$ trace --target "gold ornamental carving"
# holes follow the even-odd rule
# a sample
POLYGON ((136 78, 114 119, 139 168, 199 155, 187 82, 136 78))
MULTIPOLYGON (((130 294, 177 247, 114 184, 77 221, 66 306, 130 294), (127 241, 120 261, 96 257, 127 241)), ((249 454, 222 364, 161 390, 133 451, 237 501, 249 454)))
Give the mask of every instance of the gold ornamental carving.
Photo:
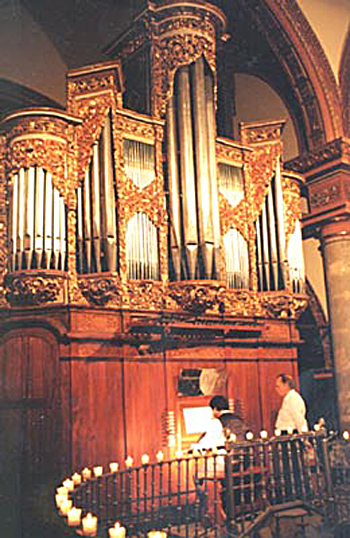
POLYGON ((271 318, 282 319, 297 319, 306 308, 308 304, 308 299, 306 295, 298 295, 290 294, 284 291, 276 292, 270 293, 266 292, 260 294, 260 300, 263 310, 263 315, 271 318))
POLYGON ((212 281, 206 282, 197 281, 192 283, 186 282, 173 283, 169 284, 169 296, 176 302, 179 307, 186 311, 196 315, 201 315, 207 312, 219 309, 222 302, 221 294, 225 291, 225 287, 221 283, 212 281))
POLYGON ((89 303, 99 306, 113 306, 120 307, 122 298, 121 284, 118 276, 108 274, 104 275, 89 276, 84 276, 78 277, 78 284, 82 294, 89 303))
POLYGON ((4 282, 6 300, 13 306, 40 306, 49 303, 63 303, 65 296, 65 285, 66 279, 64 276, 50 275, 49 273, 45 274, 39 272, 31 275, 27 274, 18 274, 6 275, 4 282))
POLYGON ((6 228, 7 224, 6 219, 6 184, 5 161, 5 147, 6 141, 5 136, 0 136, 0 306, 6 306, 5 292, 3 284, 3 275, 5 273, 8 255, 7 246, 7 237, 6 228))
POLYGON ((142 309, 155 311, 164 309, 164 286, 162 282, 152 281, 128 281, 126 285, 128 304, 130 308, 142 309))

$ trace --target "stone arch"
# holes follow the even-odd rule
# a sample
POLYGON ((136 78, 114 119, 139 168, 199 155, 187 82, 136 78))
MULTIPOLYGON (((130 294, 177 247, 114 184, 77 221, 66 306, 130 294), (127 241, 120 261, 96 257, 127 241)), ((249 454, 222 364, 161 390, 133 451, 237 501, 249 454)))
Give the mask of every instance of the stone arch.
POLYGON ((350 26, 349 26, 342 54, 339 72, 339 76, 341 92, 342 100, 343 118, 345 135, 350 138, 350 26))

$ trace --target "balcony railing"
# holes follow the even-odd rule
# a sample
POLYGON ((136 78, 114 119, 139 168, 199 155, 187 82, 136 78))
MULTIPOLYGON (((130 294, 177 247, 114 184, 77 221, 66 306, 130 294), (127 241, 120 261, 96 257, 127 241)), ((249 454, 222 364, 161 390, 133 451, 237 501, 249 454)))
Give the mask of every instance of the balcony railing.
MULTIPOLYGON (((82 510, 82 520, 89 513, 96 517, 97 530, 87 531, 85 535, 112 536, 108 531, 117 522, 126 529, 127 536, 142 536, 154 529, 166 531, 170 535, 185 537, 219 536, 223 531, 231 536, 243 537, 248 536, 267 524, 268 520, 279 513, 302 507, 306 513, 319 515, 333 525, 346 522, 350 517, 350 447, 345 440, 327 436, 325 432, 319 431, 300 435, 278 436, 271 439, 252 440, 242 443, 228 443, 225 451, 207 454, 191 454, 168 461, 149 462, 147 456, 139 466, 127 466, 123 469, 85 479, 78 485, 69 487, 70 491, 66 496, 73 506, 82 510)), ((76 522, 79 534, 85 530, 76 522)))

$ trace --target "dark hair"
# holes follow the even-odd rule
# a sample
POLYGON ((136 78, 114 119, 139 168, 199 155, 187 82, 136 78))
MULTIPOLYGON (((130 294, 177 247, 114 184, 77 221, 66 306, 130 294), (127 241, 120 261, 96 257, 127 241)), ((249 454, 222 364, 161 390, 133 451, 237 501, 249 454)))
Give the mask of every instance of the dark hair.
POLYGON ((225 397, 218 395, 216 396, 215 396, 210 400, 209 405, 212 409, 223 410, 227 410, 229 409, 229 405, 228 401, 225 397))
POLYGON ((277 379, 280 378, 283 384, 287 384, 291 390, 296 388, 296 385, 293 379, 290 375, 284 373, 277 375, 277 379))

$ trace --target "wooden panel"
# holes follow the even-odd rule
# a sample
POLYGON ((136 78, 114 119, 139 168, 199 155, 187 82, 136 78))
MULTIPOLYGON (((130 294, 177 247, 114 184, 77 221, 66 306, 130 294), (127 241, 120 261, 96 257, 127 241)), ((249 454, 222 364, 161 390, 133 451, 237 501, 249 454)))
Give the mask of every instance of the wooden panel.
POLYGON ((72 361, 71 367, 72 383, 72 424, 73 470, 79 470, 86 466, 90 467, 98 465, 107 466, 110 461, 119 461, 123 454, 124 439, 122 405, 121 370, 120 362, 110 361, 81 361, 72 361))
POLYGON ((243 408, 244 418, 248 427, 256 434, 260 431, 261 426, 260 407, 260 396, 258 382, 258 369, 257 362, 249 361, 235 361, 227 363, 226 367, 228 375, 228 396, 241 404, 243 408))
POLYGON ((127 451, 134 459, 136 463, 140 463, 141 454, 147 453, 154 459, 157 452, 162 449, 162 422, 166 408, 165 386, 164 379, 164 368, 162 362, 142 362, 137 361, 125 363, 125 406, 127 429, 127 451))

